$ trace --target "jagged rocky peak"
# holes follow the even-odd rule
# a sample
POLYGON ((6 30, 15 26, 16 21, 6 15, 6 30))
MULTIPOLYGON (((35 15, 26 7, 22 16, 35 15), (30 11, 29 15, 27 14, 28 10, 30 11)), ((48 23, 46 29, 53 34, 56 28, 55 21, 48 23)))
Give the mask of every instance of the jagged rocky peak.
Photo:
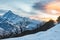
POLYGON ((14 13, 10 10, 7 12, 5 13, 12 14, 14 13))
POLYGON ((10 9, 8 12, 12 12, 10 9))
POLYGON ((7 17, 10 16, 11 18, 12 15, 16 15, 10 10, 4 14, 3 17, 7 17))

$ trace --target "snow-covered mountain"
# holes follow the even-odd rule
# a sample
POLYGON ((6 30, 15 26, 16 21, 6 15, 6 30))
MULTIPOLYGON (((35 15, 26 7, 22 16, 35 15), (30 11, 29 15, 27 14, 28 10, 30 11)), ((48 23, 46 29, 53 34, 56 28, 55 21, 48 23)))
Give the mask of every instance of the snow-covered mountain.
POLYGON ((57 25, 50 29, 44 32, 39 32, 35 34, 28 35, 23 37, 12 38, 8 39, 2 39, 5 40, 60 40, 60 24, 57 24, 57 25))
POLYGON ((43 21, 33 20, 25 17, 21 17, 17 15, 16 15, 11 11, 9 9, 9 11, 4 14, 4 15, 0 17, 0 29, 3 31, 0 31, 2 34, 0 34, 1 36, 0 35, 0 39, 2 35, 2 37, 6 37, 6 35, 11 36, 16 36, 14 35, 16 34, 20 34, 20 33, 25 31, 28 30, 33 30, 39 27, 43 24, 43 21), (13 35, 11 35, 11 34, 12 34, 13 35), (5 35, 4 35, 4 34, 5 34, 5 35))
POLYGON ((15 23, 18 21, 19 21, 19 20, 21 17, 17 15, 16 15, 11 11, 10 10, 4 14, 3 17, 4 19, 8 19, 7 20, 12 22, 15 23))

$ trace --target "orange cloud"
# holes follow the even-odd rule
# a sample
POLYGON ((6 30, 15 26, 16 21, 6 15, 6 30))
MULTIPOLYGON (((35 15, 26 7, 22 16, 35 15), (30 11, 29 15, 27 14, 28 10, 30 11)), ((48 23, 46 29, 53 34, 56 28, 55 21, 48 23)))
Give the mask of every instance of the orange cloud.
POLYGON ((48 3, 45 7, 46 12, 50 14, 56 15, 60 16, 60 2, 56 1, 54 2, 48 3), (54 12, 55 12, 55 13, 54 14, 54 12))

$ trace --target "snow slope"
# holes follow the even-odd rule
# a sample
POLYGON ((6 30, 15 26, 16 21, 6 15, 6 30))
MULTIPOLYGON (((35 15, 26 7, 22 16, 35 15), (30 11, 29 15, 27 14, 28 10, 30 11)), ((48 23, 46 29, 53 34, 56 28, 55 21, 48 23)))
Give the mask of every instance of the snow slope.
POLYGON ((16 38, 4 39, 2 40, 60 40, 60 24, 57 24, 57 25, 50 29, 44 32, 38 32, 38 33, 25 36, 16 38))

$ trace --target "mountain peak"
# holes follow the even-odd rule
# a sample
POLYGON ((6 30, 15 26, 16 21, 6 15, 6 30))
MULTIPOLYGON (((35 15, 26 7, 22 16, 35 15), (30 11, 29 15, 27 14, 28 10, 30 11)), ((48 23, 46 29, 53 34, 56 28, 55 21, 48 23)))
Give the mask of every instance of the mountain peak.
POLYGON ((16 15, 10 10, 4 14, 3 17, 5 17, 11 15, 16 15))
POLYGON ((7 13, 13 13, 10 9, 7 13))

